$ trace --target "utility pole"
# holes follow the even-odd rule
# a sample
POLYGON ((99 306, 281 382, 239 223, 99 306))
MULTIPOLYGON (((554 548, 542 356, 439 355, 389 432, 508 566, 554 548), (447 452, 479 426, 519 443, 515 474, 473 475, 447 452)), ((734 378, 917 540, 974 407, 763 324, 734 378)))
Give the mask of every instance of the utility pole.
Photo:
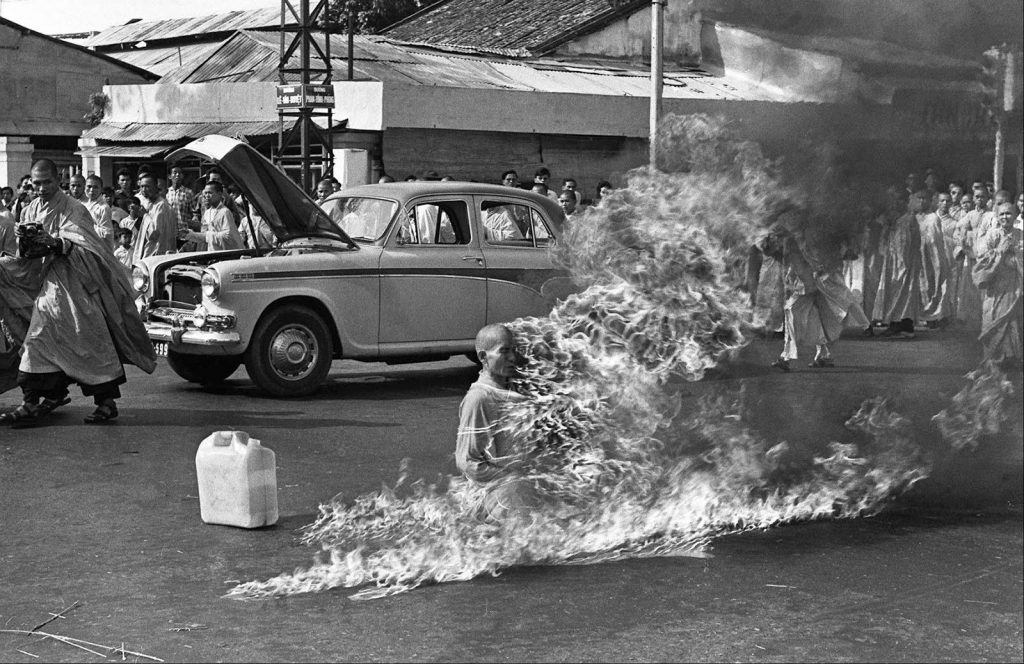
POLYGON ((663 60, 664 8, 667 0, 652 0, 651 11, 651 80, 649 132, 649 166, 652 172, 657 170, 657 130, 661 115, 662 105, 663 71, 663 60))

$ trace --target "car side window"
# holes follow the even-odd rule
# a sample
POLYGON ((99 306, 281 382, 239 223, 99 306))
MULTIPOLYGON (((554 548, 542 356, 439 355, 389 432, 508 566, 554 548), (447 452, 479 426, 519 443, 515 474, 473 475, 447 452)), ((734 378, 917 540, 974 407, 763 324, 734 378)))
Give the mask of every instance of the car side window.
POLYGON ((484 201, 481 205, 481 218, 484 230, 484 239, 488 244, 500 246, 542 247, 547 245, 551 237, 551 233, 541 213, 529 205, 495 201, 484 201))
POLYGON ((540 247, 547 247, 551 240, 552 235, 542 214, 535 209, 531 209, 531 214, 533 237, 535 246, 540 247))
POLYGON ((438 245, 455 245, 468 244, 470 240, 468 218, 468 209, 465 201, 441 201, 416 204, 412 209, 408 210, 398 232, 398 243, 405 245, 414 244, 423 246, 438 245))

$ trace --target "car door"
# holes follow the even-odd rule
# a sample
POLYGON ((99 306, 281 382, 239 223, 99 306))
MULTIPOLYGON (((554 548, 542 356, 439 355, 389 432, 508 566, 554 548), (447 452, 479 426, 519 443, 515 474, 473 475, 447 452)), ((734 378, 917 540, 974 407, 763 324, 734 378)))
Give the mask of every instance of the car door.
POLYGON ((407 204, 386 243, 380 262, 380 337, 382 353, 395 353, 407 348, 413 354, 444 349, 445 342, 472 340, 485 323, 487 292, 484 258, 472 228, 470 216, 472 197, 447 196, 421 197, 407 204))
POLYGON ((539 316, 548 314, 557 300, 573 291, 571 280, 564 271, 554 268, 547 247, 553 240, 553 225, 541 207, 528 199, 505 195, 474 196, 474 213, 478 223, 481 246, 486 266, 488 290, 487 323, 507 322, 523 316, 539 316))

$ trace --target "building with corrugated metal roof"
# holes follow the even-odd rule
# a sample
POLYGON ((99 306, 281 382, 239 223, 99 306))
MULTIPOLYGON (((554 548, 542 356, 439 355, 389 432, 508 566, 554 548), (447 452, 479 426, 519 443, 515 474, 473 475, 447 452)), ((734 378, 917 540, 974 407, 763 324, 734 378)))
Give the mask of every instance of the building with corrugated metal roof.
MULTIPOLYGON (((347 68, 345 35, 331 35, 335 98, 333 138, 343 181, 372 181, 385 171, 398 178, 431 170, 461 179, 496 181, 503 170, 516 167, 526 180, 536 167, 548 167, 556 180, 573 175, 589 191, 599 179, 613 178, 647 161, 650 19, 649 3, 570 0, 531 5, 531 12, 507 13, 498 0, 447 0, 427 8, 378 36, 355 36, 352 81, 340 80, 347 68), (474 11, 462 21, 451 20, 446 11, 474 11)), ((920 43, 896 43, 868 33, 838 0, 801 4, 805 14, 846 20, 856 29, 816 28, 795 9, 788 22, 803 31, 784 31, 742 0, 704 0, 704 14, 682 0, 670 0, 666 12, 664 113, 723 113, 743 135, 760 141, 772 154, 782 154, 812 132, 834 136, 863 170, 887 166, 894 174, 925 163, 950 172, 985 172, 991 130, 977 101, 976 61, 940 48, 922 49, 920 43), (739 21, 743 12, 760 18, 748 25, 739 21)), ((270 154, 278 131, 275 91, 281 32, 241 29, 217 43, 187 50, 155 86, 111 86, 111 107, 101 125, 82 134, 82 154, 90 170, 114 159, 158 159, 164 151, 202 132, 237 133, 270 154)), ((156 33, 141 30, 119 39, 143 38, 148 49, 156 33)))
POLYGON ((77 138, 91 125, 84 117, 90 110, 90 95, 100 93, 106 84, 141 84, 158 78, 145 70, 39 33, 0 17, 0 168, 0 185, 16 185, 19 178, 28 173, 34 159, 52 158, 67 175, 80 168, 80 160, 74 156, 77 138))

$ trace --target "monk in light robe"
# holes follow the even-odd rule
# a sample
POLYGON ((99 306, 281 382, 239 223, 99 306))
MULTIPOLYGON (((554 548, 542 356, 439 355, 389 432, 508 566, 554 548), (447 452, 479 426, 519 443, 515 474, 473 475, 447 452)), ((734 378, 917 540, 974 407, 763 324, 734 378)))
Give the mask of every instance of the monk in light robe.
POLYGON ((815 356, 808 366, 814 368, 835 367, 832 351, 844 328, 854 326, 862 329, 868 326, 869 322, 858 301, 859 297, 846 287, 841 272, 841 262, 831 265, 824 264, 809 248, 800 244, 794 236, 788 235, 781 243, 783 252, 776 256, 786 268, 786 284, 790 293, 785 306, 784 346, 779 358, 771 365, 787 372, 790 370, 790 362, 797 359, 799 346, 814 344, 815 356))
POLYGON ((0 317, 23 350, 18 368, 17 384, 23 389, 23 403, 16 408, 0 415, 0 422, 17 427, 32 426, 69 400, 67 387, 77 382, 86 396, 93 396, 97 409, 84 419, 88 423, 107 423, 118 416, 115 400, 120 397, 119 385, 125 382, 124 362, 133 364, 150 374, 155 368, 155 353, 135 306, 135 292, 131 287, 127 273, 114 256, 107 242, 96 233, 94 220, 84 205, 59 190, 57 169, 52 161, 46 159, 35 162, 30 173, 38 197, 24 210, 21 221, 18 257, 0 257, 0 317))
POLYGON ((921 294, 922 298, 921 317, 930 328, 943 326, 952 314, 952 295, 950 290, 951 272, 941 220, 936 213, 922 211, 915 215, 918 222, 921 241, 921 294))
POLYGON ((975 208, 962 216, 958 221, 955 233, 955 241, 957 245, 955 256, 960 266, 960 273, 956 298, 957 322, 962 324, 969 330, 978 330, 981 323, 981 295, 973 279, 973 271, 976 259, 976 247, 982 237, 978 232, 981 227, 987 226, 990 213, 987 208, 988 195, 984 188, 978 188, 971 196, 975 208))
POLYGON ((920 232, 916 214, 923 210, 928 200, 928 195, 923 189, 910 197, 910 206, 907 212, 891 224, 882 243, 882 262, 879 274, 879 287, 875 298, 872 319, 888 322, 889 328, 881 335, 914 338, 914 324, 918 320, 921 307, 920 274, 921 266, 920 232))
POLYGON ((982 324, 979 340, 983 343, 985 358, 998 362, 1019 365, 1024 354, 1022 347, 1022 274, 1022 258, 1020 254, 1021 232, 1013 227, 1016 210, 1013 204, 1008 202, 998 205, 996 225, 990 229, 978 244, 978 256, 973 275, 976 285, 983 291, 982 324))

